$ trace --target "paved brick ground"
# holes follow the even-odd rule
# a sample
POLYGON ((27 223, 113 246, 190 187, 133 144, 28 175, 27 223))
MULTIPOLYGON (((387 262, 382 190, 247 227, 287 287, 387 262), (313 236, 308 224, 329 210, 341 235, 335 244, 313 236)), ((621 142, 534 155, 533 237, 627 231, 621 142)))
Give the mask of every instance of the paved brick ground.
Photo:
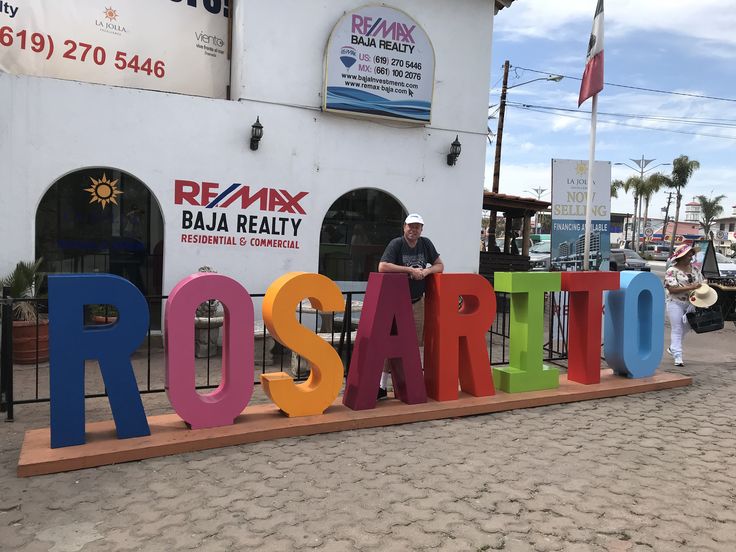
MULTIPOLYGON (((0 422, 0 551, 207 550, 321 550, 325 551, 458 550, 614 551, 657 550, 736 550, 736 403, 736 330, 731 322, 724 332, 687 337, 685 368, 676 370, 694 377, 694 386, 677 390, 497 414, 261 443, 29 479, 15 478, 15 468, 24 430, 48 425, 47 405, 17 406, 15 423, 0 422)), ((102 399, 89 401, 88 419, 109 419, 109 409, 102 399)), ((164 395, 144 397, 149 415, 170 410, 164 395)), ((661 368, 672 369, 666 357, 661 368)))

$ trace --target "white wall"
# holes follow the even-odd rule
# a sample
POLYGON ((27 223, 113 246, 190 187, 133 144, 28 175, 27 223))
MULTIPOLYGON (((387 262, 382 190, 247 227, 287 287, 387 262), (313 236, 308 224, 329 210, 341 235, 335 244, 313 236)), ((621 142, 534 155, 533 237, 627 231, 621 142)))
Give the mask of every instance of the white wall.
MULTIPOLYGON (((317 271, 320 225, 329 206, 343 193, 361 187, 381 188, 395 196, 408 210, 421 212, 426 220, 425 234, 435 242, 449 272, 475 272, 478 266, 478 240, 486 144, 485 131, 493 6, 489 0, 469 0, 464 2, 404 0, 391 4, 410 13, 425 29, 434 43, 437 60, 432 126, 412 127, 355 119, 319 112, 324 48, 333 25, 346 10, 363 4, 350 1, 283 0, 270 2, 240 1, 242 22, 233 29, 241 49, 233 59, 244 71, 235 71, 233 87, 241 101, 215 100, 49 79, 0 74, 0 175, 5 199, 0 204, 0 274, 5 274, 17 260, 34 258, 35 209, 48 187, 65 173, 92 166, 107 166, 127 171, 149 186, 162 207, 165 224, 164 294, 179 280, 205 263, 239 280, 253 293, 262 293, 276 276, 290 270, 317 271), (301 203, 306 211, 299 230, 299 251, 181 244, 181 207, 173 203, 174 179, 219 182, 222 191, 233 182, 287 190, 291 194, 310 191, 301 203), (258 115, 265 128, 259 151, 249 151, 250 127, 258 115), (457 133, 464 148, 456 166, 449 167, 445 160, 449 145, 457 133)), ((233 218, 241 211, 234 205, 224 210, 233 218)))
MULTIPOLYGON (((232 96, 246 99, 320 108, 323 80, 323 62, 326 45, 333 27, 344 13, 370 3, 363 0, 285 0, 266 2, 259 0, 240 0, 236 5, 234 16, 233 65, 243 71, 233 71, 232 96)), ((434 47, 436 59, 434 99, 432 113, 432 128, 486 134, 493 4, 490 0, 466 0, 459 2, 444 0, 396 0, 386 5, 406 11, 426 32, 434 47)))

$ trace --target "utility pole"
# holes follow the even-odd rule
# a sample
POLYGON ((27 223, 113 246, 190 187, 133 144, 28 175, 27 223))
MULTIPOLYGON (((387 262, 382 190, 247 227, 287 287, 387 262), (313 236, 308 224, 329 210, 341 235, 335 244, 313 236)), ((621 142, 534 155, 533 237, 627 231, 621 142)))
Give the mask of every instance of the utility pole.
MULTIPOLYGON (((564 78, 562 75, 551 74, 545 77, 539 77, 526 81, 508 86, 508 81, 510 66, 509 60, 505 60, 503 67, 503 77, 498 116, 498 123, 496 137, 493 178, 492 183, 492 193, 499 194, 499 188, 502 144, 505 115, 507 91, 514 88, 538 81, 549 81, 558 82, 564 78)), ((491 211, 489 231, 495 237, 497 218, 497 211, 491 211)))
POLYGON ((492 192, 497 194, 499 190, 500 172, 501 151, 503 132, 508 82, 508 77, 510 65, 509 60, 504 61, 504 69, 502 87, 500 98, 498 121, 498 126, 496 138, 493 179, 492 184, 492 192))
MULTIPOLYGON (((501 158, 501 149, 502 143, 508 81, 508 77, 510 65, 509 60, 505 60, 504 67, 502 86, 500 99, 498 119, 498 124, 496 136, 493 179, 492 182, 492 193, 499 193, 500 170, 501 158)), ((496 233, 497 215, 497 211, 492 211, 488 230, 491 237, 495 240, 496 233)))
POLYGON ((668 198, 666 206, 664 221, 662 232, 662 242, 665 243, 665 237, 667 229, 669 216, 669 211, 672 199, 672 197, 675 192, 671 191, 667 193, 668 198))

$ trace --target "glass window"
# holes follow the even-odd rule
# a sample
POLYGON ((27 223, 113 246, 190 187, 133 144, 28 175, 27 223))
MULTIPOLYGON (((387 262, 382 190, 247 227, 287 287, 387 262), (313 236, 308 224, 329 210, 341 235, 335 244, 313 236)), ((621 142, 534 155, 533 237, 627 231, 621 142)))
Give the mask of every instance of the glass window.
POLYGON ((380 190, 364 188, 352 191, 344 195, 333 203, 324 218, 320 235, 319 272, 334 280, 343 281, 367 281, 370 272, 376 271, 381 255, 390 240, 401 235, 406 212, 398 201, 390 195, 380 190))
MULTIPOLYGON (((125 172, 105 167, 78 170, 61 178, 52 185, 42 199, 36 213, 36 257, 44 259, 43 269, 50 273, 85 273, 96 272, 116 274, 130 280, 145 296, 160 296, 162 291, 163 235, 163 219, 157 203, 148 188, 139 180, 125 172)), ((150 319, 156 330, 160 325, 160 317, 158 313, 150 319)))

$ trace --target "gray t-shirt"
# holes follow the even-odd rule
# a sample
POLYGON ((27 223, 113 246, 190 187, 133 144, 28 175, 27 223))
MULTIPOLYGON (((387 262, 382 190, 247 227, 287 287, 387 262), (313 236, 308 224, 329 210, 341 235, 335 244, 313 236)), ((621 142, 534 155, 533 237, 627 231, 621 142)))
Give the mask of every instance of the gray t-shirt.
MULTIPOLYGON (((420 268, 424 269, 433 264, 439 258, 439 254, 430 240, 424 237, 420 237, 415 247, 411 248, 403 237, 398 237, 389 242, 381 258, 381 262, 387 262, 401 266, 420 268)), ((418 301, 425 293, 426 284, 424 280, 416 280, 410 279, 409 283, 412 302, 418 301)))

